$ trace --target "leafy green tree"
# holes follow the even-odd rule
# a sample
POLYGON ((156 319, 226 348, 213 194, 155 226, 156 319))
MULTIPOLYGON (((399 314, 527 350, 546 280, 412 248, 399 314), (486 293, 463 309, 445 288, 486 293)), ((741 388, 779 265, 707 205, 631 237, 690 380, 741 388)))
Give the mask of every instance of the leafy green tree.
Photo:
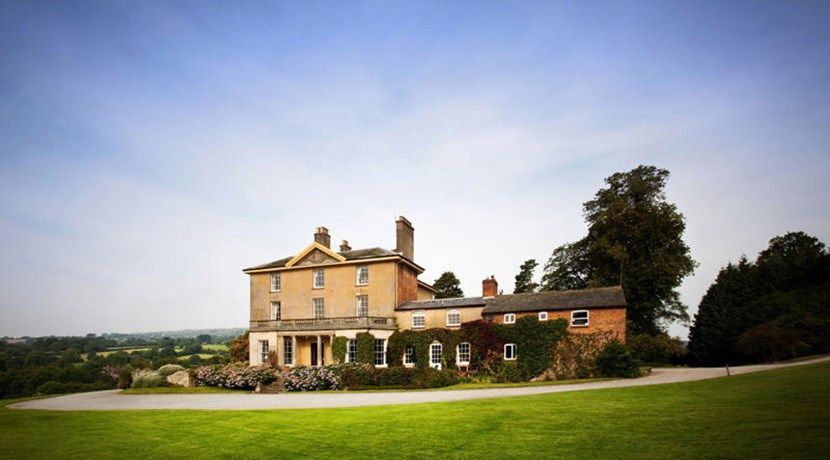
POLYGON ((555 249, 544 268, 544 274, 541 281, 541 290, 550 291, 583 289, 587 287, 590 276, 590 265, 588 259, 588 252, 590 248, 587 237, 576 242, 565 244, 555 249))
POLYGON ((196 339, 201 343, 204 344, 208 344, 212 343, 213 337, 209 334, 199 334, 196 339))
POLYGON ((228 353, 230 362, 247 362, 249 359, 249 331, 246 332, 228 343, 228 353))
POLYGON ((542 288, 553 290, 622 285, 628 304, 628 316, 631 333, 655 334, 661 331, 667 321, 688 320, 687 308, 680 301, 676 290, 683 278, 693 273, 695 263, 683 238, 685 219, 674 204, 667 201, 664 191, 670 171, 652 166, 640 166, 628 172, 616 173, 605 179, 606 187, 599 190, 593 200, 584 203, 584 213, 589 229, 586 238, 556 248, 546 266, 542 288))
POLYGON ((516 275, 515 280, 514 293, 521 293, 536 292, 540 284, 534 282, 533 279, 534 271, 538 264, 535 259, 528 259, 520 267, 519 273, 516 275))
POLYGON ((201 353, 203 350, 202 344, 196 340, 189 340, 184 343, 183 348, 183 355, 189 355, 201 353))
POLYGON ((444 298, 450 298, 463 297, 464 295, 460 287, 460 281, 452 271, 446 271, 433 283, 433 287, 436 289, 435 298, 439 299, 444 298))
POLYGON ((695 363, 711 365, 777 359, 830 350, 830 345, 825 332, 830 324, 830 257, 820 241, 802 232, 792 232, 774 238, 753 264, 743 256, 737 264, 729 264, 723 268, 702 299, 690 331, 689 351, 695 363))

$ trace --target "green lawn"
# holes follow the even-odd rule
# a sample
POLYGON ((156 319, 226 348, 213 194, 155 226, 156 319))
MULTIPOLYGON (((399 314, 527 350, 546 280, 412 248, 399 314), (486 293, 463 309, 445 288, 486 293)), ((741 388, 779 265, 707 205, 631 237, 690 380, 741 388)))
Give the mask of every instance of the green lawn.
POLYGON ((729 457, 734 458, 826 457, 830 449, 830 364, 826 363, 690 383, 447 403, 346 409, 265 411, 173 411, 63 412, 0 410, 0 450, 4 458, 39 457, 142 457, 277 458, 290 455, 345 458, 425 457, 502 458, 506 457, 663 458, 729 457))

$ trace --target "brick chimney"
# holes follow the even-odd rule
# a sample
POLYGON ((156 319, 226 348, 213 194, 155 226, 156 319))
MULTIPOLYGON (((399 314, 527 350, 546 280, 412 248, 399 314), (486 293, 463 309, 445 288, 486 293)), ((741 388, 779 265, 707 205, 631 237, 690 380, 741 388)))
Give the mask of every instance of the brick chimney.
POLYGON ((314 234, 314 241, 330 249, 330 236, 327 228, 321 226, 317 228, 314 234))
POLYGON ((350 251, 352 249, 349 245, 349 244, 347 240, 342 240, 340 244, 340 252, 350 251))
POLYGON ((414 261, 414 229, 410 221, 401 215, 396 221, 396 247, 395 251, 407 258, 414 261))
POLYGON ((492 274, 490 277, 483 280, 482 283, 482 297, 495 297, 498 292, 498 283, 492 274))

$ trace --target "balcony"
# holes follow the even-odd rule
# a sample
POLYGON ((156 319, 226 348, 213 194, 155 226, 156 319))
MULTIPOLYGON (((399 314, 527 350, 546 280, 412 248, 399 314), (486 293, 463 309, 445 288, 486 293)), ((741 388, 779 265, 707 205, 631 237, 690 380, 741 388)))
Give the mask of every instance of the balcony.
POLYGON ((277 331, 308 331, 331 330, 360 329, 369 329, 396 330, 396 325, 395 318, 385 317, 373 317, 345 317, 323 318, 292 319, 280 320, 254 320, 250 321, 250 331, 254 332, 277 331))

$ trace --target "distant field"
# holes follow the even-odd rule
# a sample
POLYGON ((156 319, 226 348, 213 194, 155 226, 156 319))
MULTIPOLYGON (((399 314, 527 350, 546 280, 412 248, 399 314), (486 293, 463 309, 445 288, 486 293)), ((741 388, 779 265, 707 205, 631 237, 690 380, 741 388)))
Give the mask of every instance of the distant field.
POLYGON ((4 458, 133 457, 139 452, 141 457, 242 458, 269 458, 291 456, 330 458, 540 458, 563 457, 596 458, 826 458, 830 448, 830 363, 823 363, 696 382, 446 403, 317 410, 235 411, 186 411, 61 412, 0 409, 0 450, 4 458))

